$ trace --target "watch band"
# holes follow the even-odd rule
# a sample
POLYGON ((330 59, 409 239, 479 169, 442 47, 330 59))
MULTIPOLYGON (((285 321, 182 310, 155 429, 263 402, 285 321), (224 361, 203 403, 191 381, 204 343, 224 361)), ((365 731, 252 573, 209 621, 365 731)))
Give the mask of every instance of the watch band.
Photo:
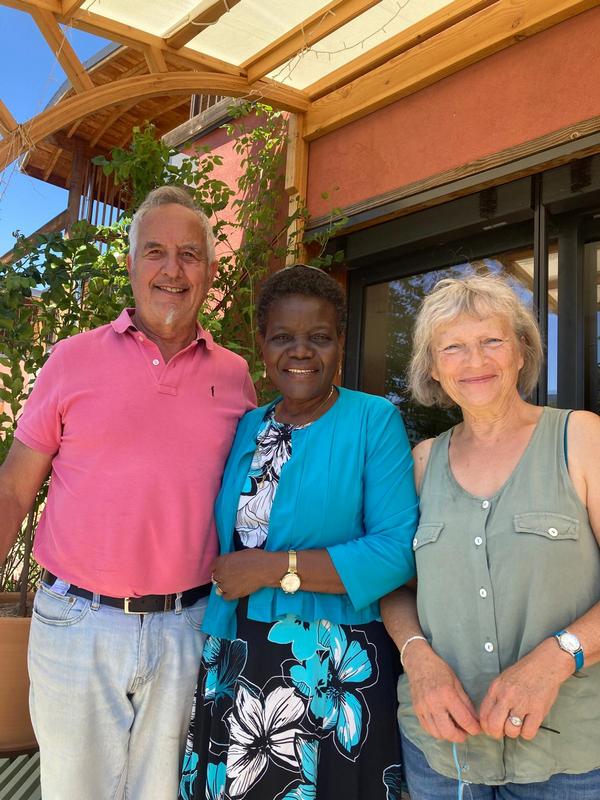
POLYGON ((569 634, 569 630, 563 629, 553 634, 562 650, 569 653, 575 659, 575 671, 580 671, 584 665, 584 653, 578 639, 576 639, 579 644, 579 648, 577 650, 573 651, 566 649, 562 644, 560 638, 564 634, 569 634))
POLYGON ((288 573, 297 574, 297 555, 295 550, 288 550, 288 573))

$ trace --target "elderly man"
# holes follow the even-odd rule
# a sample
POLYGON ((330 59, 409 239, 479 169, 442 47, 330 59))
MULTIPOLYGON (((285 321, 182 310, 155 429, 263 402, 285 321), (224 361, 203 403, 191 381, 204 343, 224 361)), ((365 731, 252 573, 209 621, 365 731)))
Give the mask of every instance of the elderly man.
POLYGON ((212 508, 238 419, 255 404, 255 393, 244 360, 218 345, 197 325, 197 315, 215 274, 214 242, 209 222, 182 188, 162 187, 150 193, 131 222, 128 267, 136 305, 110 324, 58 343, 39 375, 16 431, 16 440, 0 472, 0 560, 5 556, 44 478, 52 470, 48 500, 37 531, 35 555, 44 569, 34 608, 29 653, 32 719, 40 745, 43 800, 168 800, 177 796, 178 775, 203 643, 200 631, 217 545, 212 508))

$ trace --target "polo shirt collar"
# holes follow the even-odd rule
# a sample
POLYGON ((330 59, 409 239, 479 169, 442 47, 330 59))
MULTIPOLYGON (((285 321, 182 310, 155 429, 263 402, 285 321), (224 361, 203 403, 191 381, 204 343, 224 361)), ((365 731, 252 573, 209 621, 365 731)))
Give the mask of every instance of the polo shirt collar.
MULTIPOLYGON (((132 320, 132 316, 134 312, 135 308, 125 308, 121 313, 118 318, 114 320, 110 323, 114 330, 118 334, 122 334, 130 330, 136 330, 135 326, 132 320)), ((214 350, 215 347, 213 338, 211 334, 196 323, 196 342, 204 341, 207 350, 214 350)))

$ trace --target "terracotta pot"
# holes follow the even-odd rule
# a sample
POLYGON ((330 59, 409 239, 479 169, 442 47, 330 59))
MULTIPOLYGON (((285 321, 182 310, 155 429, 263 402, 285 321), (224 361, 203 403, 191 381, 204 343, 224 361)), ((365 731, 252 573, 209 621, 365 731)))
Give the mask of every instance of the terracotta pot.
MULTIPOLYGON (((27 669, 27 648, 31 619, 19 617, 0 617, 0 757, 37 749, 37 744, 30 720, 28 700, 29 690, 29 681, 27 669)), ((0 593, 0 604, 14 604, 18 602, 18 594, 0 593)))

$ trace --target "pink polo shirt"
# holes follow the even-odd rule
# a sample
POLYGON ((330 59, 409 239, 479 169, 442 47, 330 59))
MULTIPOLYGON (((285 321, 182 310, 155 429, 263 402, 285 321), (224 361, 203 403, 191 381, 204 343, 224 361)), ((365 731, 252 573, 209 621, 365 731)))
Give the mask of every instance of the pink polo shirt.
POLYGON ((39 375, 18 424, 16 438, 29 447, 54 456, 48 499, 36 533, 34 554, 40 564, 67 581, 95 592, 118 597, 178 592, 207 582, 218 547, 213 516, 213 506, 239 418, 257 402, 245 360, 214 343, 210 334, 199 328, 197 339, 165 364, 157 346, 133 327, 128 309, 115 322, 57 343, 39 375))

